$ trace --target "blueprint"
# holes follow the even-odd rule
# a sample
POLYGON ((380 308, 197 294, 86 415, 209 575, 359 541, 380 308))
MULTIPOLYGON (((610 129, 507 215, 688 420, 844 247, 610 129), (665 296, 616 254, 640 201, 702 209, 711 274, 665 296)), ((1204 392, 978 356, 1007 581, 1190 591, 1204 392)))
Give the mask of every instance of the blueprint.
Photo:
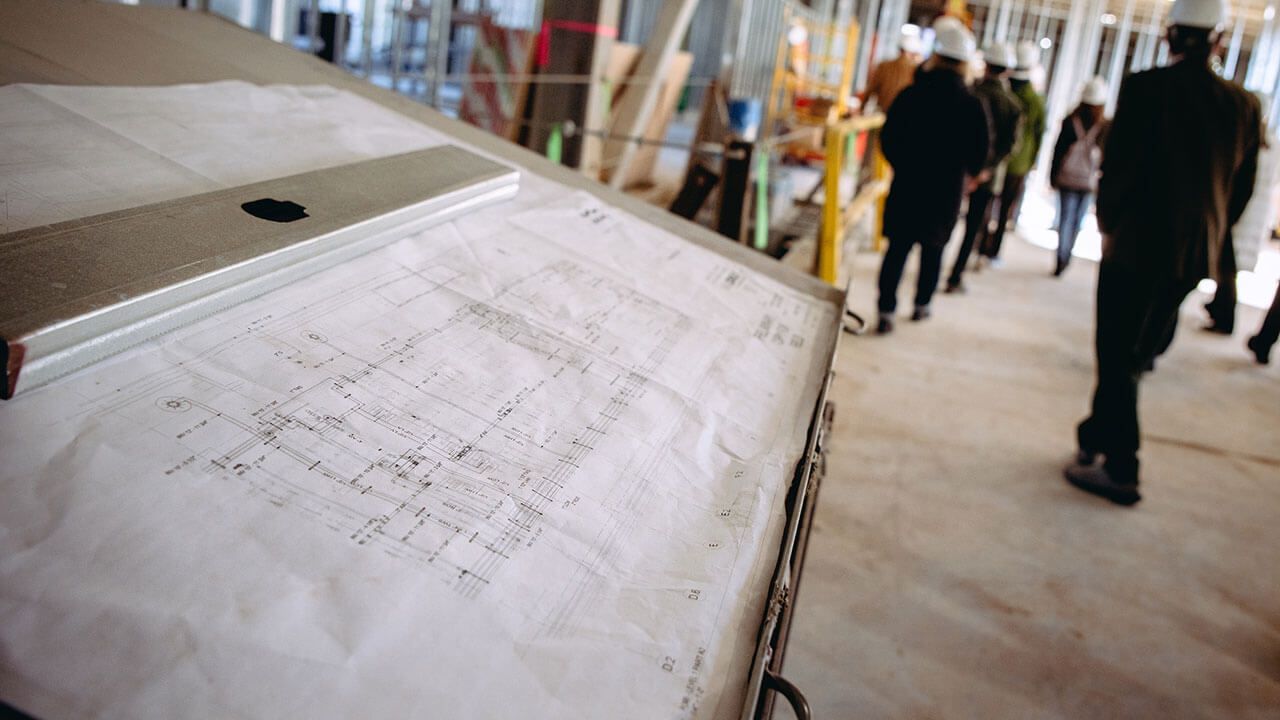
MULTIPOLYGON (((814 340, 834 323, 831 307, 588 196, 524 172, 518 199, 440 226, 233 308, 0 406, 0 653, 0 698, 40 716, 736 718, 783 519, 782 504, 826 364, 814 340)), ((23 149, 32 169, 55 166, 59 129, 94 128, 106 164, 137 153, 145 170, 121 179, 116 194, 93 188, 102 168, 80 168, 67 184, 74 201, 27 202, 23 216, 43 220, 84 206, 129 205, 440 143, 432 131, 352 96, 323 88, 268 88, 222 83, 152 89, 0 87, 0 109, 16 92, 69 119, 23 149), (200 148, 189 136, 154 132, 226 104, 266 110, 225 119, 200 148), (277 154, 295 158, 285 173, 271 157, 249 162, 258 126, 269 126, 277 154), (309 121, 309 102, 356 119, 342 128, 309 121), (279 114, 302 119, 286 134, 272 123, 279 114), (225 171, 227 156, 241 157, 236 174, 225 171)), ((10 173, 6 185, 34 196, 22 174, 10 173)))

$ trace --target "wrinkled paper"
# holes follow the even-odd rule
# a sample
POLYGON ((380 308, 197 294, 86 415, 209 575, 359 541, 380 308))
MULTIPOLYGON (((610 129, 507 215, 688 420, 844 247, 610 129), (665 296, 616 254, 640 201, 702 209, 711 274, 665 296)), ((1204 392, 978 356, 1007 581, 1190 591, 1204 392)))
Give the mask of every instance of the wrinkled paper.
MULTIPOLYGON (((738 715, 782 528, 784 500, 825 368, 813 338, 832 323, 831 307, 581 193, 522 170, 520 195, 265 295, 0 405, 0 699, 41 717, 203 717, 728 718, 738 715)), ((448 137, 348 93, 317 87, 262 87, 231 82, 163 88, 0 87, 0 156, 5 157, 6 231, 441 144, 448 137)))

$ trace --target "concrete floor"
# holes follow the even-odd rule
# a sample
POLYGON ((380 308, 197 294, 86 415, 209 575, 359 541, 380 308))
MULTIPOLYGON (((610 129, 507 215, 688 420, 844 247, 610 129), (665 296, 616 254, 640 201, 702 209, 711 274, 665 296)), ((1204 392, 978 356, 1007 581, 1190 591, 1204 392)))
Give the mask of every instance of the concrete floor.
MULTIPOLYGON (((844 336, 836 365, 834 430, 784 673, 806 693, 818 718, 1280 718, 1280 366, 1257 366, 1242 345, 1260 322, 1261 311, 1242 305, 1234 338, 1201 333, 1203 294, 1187 299, 1175 345, 1142 384, 1142 502, 1127 510, 1069 487, 1060 472, 1074 452, 1074 427, 1087 409, 1093 382, 1092 334, 1095 263, 1077 258, 1063 278, 1051 279, 1052 253, 1016 237, 1006 242, 1004 267, 970 276, 967 296, 937 295, 932 320, 908 322, 915 255, 901 289, 898 330, 890 336, 844 336)), ((853 257, 850 308, 873 317, 878 254, 853 257)), ((774 717, 792 717, 783 706, 774 717)))

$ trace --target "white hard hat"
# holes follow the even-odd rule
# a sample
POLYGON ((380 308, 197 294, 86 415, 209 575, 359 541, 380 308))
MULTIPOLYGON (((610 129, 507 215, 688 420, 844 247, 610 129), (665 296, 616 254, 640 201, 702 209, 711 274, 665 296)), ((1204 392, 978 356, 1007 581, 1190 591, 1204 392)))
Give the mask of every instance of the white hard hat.
POLYGON ((1032 70, 1038 63, 1040 56, 1040 50, 1036 43, 1029 41, 1023 41, 1017 44, 1016 55, 1016 63, 1015 68, 1011 76, 1016 79, 1028 80, 1031 78, 1032 70))
POLYGON ((1169 13, 1168 20, 1169 25, 1180 25, 1190 27, 1217 30, 1225 26, 1228 8, 1225 0, 1176 0, 1169 13))
POLYGON ((1106 103, 1108 90, 1106 82, 1102 77, 1094 77, 1086 84, 1082 93, 1082 103, 1090 105, 1103 105, 1106 103))
POLYGON ((924 45, 921 35, 921 31, 920 27, 914 24, 908 23, 902 26, 900 32, 900 39, 899 46, 904 53, 909 53, 920 55, 924 53, 924 45))
POLYGON ((996 43, 987 47, 984 51, 984 60, 988 66, 998 66, 1004 68, 1013 68, 1016 63, 1016 59, 1014 51, 1012 47, 1005 43, 996 43))
POLYGON ((942 16, 934 23, 933 28, 935 32, 934 47, 934 52, 943 57, 962 62, 968 62, 976 49, 976 43, 973 36, 963 25, 959 20, 949 16, 942 16))
POLYGON ((787 32, 787 40, 790 45, 798 47, 805 44, 808 39, 808 30, 803 24, 797 23, 793 23, 789 28, 787 32))

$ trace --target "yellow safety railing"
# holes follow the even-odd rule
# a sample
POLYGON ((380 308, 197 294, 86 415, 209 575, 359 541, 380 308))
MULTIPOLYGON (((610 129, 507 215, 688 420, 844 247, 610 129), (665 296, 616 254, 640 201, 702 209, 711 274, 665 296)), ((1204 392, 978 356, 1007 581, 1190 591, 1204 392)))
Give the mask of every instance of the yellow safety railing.
MULTIPOLYGON (((889 182, 887 164, 877 162, 873 163, 873 179, 862 187, 850 203, 842 209, 839 194, 839 185, 857 135, 878 129, 884 125, 885 115, 878 114, 856 117, 827 125, 824 144, 825 164, 824 195, 822 221, 817 254, 817 273, 819 278, 831 284, 837 284, 842 261, 841 247, 848 228, 872 208, 876 208, 876 225, 874 236, 879 238, 882 213, 882 200, 888 192, 889 182)), ((873 148, 867 146, 866 152, 874 152, 873 148)))

